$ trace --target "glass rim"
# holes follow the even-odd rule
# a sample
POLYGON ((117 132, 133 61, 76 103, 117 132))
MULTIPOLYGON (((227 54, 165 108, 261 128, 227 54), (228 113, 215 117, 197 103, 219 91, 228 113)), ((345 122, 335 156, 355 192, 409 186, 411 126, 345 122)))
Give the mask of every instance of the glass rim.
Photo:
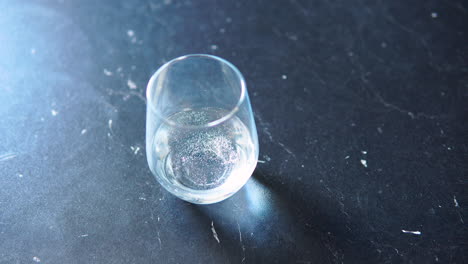
POLYGON ((213 127, 222 123, 232 118, 239 110, 245 99, 246 95, 246 85, 244 77, 241 73, 233 64, 228 61, 224 59, 214 55, 204 54, 188 54, 173 59, 167 62, 160 67, 151 77, 148 83, 146 91, 146 98, 147 104, 152 111, 160 118, 169 125, 181 128, 202 128, 213 127), (159 76, 163 70, 180 61, 184 60, 189 58, 207 58, 213 60, 218 61, 228 66, 234 72, 240 83, 241 92, 236 105, 226 114, 220 118, 206 123, 201 125, 182 125, 175 122, 169 120, 165 117, 159 114, 150 98, 152 98, 152 89, 156 80, 159 76))

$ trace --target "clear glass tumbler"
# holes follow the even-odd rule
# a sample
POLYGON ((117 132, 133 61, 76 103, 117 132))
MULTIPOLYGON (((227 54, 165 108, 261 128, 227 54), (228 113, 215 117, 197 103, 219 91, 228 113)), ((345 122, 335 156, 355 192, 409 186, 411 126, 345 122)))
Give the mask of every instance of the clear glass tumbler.
POLYGON ((247 182, 254 170, 258 160, 258 141, 256 128, 244 78, 236 67, 224 59, 212 55, 194 54, 180 57, 170 61, 162 66, 150 79, 147 89, 146 151, 149 166, 159 183, 170 192, 178 197, 191 203, 206 204, 213 203, 226 199, 235 193, 247 182))

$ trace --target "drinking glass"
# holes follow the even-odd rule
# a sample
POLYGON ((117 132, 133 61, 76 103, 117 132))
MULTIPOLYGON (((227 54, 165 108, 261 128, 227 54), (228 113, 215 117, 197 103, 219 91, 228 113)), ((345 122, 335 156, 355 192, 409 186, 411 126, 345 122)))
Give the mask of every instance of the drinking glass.
POLYGON ((201 54, 192 54, 173 59, 159 68, 149 81, 147 88, 146 148, 147 160, 151 171, 162 186, 176 196, 191 203, 204 204, 214 203, 226 199, 235 193, 247 182, 254 170, 258 159, 258 141, 256 128, 244 78, 237 68, 229 62, 216 56, 201 54))

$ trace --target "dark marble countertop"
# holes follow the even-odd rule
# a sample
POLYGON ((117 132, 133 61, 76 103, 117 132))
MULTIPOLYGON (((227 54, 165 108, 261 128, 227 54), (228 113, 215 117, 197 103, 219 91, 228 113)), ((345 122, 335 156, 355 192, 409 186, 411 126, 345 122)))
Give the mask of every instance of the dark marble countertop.
POLYGON ((468 4, 463 1, 331 1, 317 0, 265 1, 196 1, 192 0, 136 1, 0 1, 0 31, 0 263, 438 263, 468 263, 467 203, 468 149, 468 4), (207 206, 189 204, 172 196, 160 186, 150 172, 145 158, 145 86, 155 70, 170 59, 189 53, 209 53, 225 58, 237 66, 245 76, 255 114, 260 143, 260 161, 252 178, 240 192, 224 202, 207 206))

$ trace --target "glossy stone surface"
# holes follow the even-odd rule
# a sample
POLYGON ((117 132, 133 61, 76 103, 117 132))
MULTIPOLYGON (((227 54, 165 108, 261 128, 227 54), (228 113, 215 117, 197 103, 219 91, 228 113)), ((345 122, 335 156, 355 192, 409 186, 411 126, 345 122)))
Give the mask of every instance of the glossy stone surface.
POLYGON ((467 3, 463 1, 304 1, 192 1, 73 1, 0 1, 0 189, 0 263, 403 263, 468 263, 466 223, 467 203, 468 66, 467 3), (145 86, 153 72, 167 60, 189 53, 209 53, 225 58, 237 66, 245 76, 255 114, 260 141, 260 161, 252 179, 238 194, 223 202, 208 206, 192 205, 175 198, 158 185, 147 166, 144 145, 145 121, 145 86))

